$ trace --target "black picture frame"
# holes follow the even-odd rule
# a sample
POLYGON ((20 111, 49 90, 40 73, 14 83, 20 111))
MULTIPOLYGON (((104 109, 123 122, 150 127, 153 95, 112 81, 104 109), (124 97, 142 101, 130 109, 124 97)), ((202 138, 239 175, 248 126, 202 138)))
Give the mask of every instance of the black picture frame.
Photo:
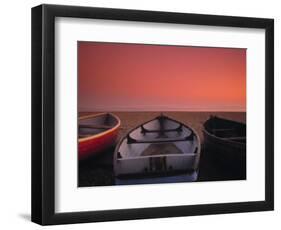
POLYGON ((32 211, 32 221, 41 225, 64 224, 90 222, 169 217, 245 212, 274 210, 274 205, 274 23, 273 19, 239 17, 194 14, 117 9, 52 5, 41 5, 32 8, 32 211), (196 205, 165 207, 95 211, 64 213, 55 213, 55 159, 54 155, 55 141, 55 65, 55 49, 54 45, 55 29, 55 17, 63 17, 118 20, 145 22, 204 25, 249 28, 260 28, 265 29, 265 48, 265 88, 266 92, 265 119, 266 126, 265 151, 265 201, 260 201, 196 205))

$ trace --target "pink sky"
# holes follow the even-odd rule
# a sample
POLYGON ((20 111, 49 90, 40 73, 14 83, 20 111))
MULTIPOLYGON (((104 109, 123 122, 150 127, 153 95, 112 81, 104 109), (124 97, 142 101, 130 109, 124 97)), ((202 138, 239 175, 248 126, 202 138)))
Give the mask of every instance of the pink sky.
POLYGON ((131 44, 92 42, 78 42, 78 70, 79 88, 78 103, 79 111, 202 111, 246 111, 246 49, 228 48, 218 48, 174 46, 131 44))

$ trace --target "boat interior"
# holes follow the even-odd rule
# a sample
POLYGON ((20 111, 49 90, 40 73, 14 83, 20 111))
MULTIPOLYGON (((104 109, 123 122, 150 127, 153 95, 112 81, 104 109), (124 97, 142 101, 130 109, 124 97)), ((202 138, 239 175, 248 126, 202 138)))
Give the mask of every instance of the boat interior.
POLYGON ((246 143, 246 125, 242 123, 237 122, 225 119, 217 118, 218 117, 214 117, 210 119, 205 123, 205 129, 210 133, 220 138, 225 139, 226 139, 237 142, 246 143))
POLYGON ((197 152, 198 146, 198 141, 196 136, 193 130, 179 123, 164 116, 159 116, 159 117, 140 126, 128 134, 121 144, 119 148, 119 158, 125 158, 158 155, 185 154, 193 154, 197 152))
POLYGON ((100 115, 79 120, 79 125, 78 130, 79 134, 79 138, 82 138, 98 134, 103 132, 116 126, 118 122, 116 118, 110 114, 108 113, 104 114, 102 114, 100 115))

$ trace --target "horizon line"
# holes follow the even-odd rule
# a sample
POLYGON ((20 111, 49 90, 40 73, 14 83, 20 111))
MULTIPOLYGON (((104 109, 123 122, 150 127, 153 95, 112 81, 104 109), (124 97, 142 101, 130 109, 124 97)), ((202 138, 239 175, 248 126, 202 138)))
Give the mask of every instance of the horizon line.
POLYGON ((156 110, 78 110, 78 112, 111 112, 242 112, 246 113, 248 111, 244 110, 158 110, 160 111, 156 110))

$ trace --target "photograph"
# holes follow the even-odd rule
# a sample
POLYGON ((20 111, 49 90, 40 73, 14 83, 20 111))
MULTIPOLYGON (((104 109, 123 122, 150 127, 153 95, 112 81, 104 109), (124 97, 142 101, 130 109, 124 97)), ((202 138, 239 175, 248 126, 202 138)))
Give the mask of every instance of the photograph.
MULTIPOLYGON (((253 221, 241 213, 268 211, 274 211, 274 135, 275 131, 274 104, 274 15, 251 10, 237 15, 237 9, 227 12, 222 11, 217 14, 213 2, 205 11, 213 14, 205 14, 195 9, 181 7, 175 11, 164 11, 173 7, 152 8, 151 2, 146 8, 131 7, 123 5, 108 7, 43 4, 32 7, 31 12, 31 125, 31 199, 31 221, 41 225, 75 224, 94 222, 136 220, 156 218, 169 218, 189 216, 189 218, 210 215, 214 218, 219 214, 240 213, 241 218, 247 219, 250 227, 258 215, 252 213, 253 221)), ((225 220, 225 226, 229 226, 230 221, 225 220)), ((267 224, 268 220, 260 222, 267 224)))
POLYGON ((77 85, 78 89, 77 118, 78 131, 77 136, 78 147, 77 152, 78 176, 78 187, 125 185, 215 181, 246 180, 246 80, 246 60, 247 48, 185 46, 179 45, 123 43, 94 41, 77 41, 77 85))

